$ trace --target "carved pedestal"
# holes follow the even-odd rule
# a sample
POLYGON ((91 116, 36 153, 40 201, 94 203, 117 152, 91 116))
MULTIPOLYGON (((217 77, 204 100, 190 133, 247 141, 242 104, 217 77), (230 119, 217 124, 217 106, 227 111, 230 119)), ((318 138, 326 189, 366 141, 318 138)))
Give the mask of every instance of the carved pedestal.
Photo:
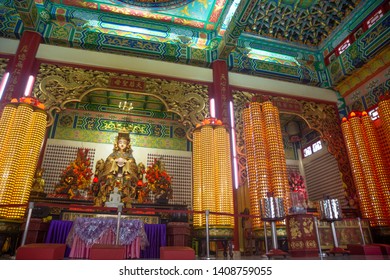
POLYGON ((295 215, 289 215, 286 217, 287 225, 287 233, 289 252, 291 256, 296 257, 309 257, 318 256, 319 250, 315 228, 314 219, 313 215, 307 214, 297 214, 295 215))

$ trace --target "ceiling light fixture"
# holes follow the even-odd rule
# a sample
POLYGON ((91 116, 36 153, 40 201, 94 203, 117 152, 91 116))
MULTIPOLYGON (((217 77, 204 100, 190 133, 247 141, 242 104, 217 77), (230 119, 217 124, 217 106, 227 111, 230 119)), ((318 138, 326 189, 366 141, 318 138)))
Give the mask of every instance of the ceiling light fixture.
POLYGON ((123 111, 129 111, 133 109, 134 108, 132 103, 130 101, 129 103, 126 101, 123 102, 125 103, 119 102, 119 107, 118 105, 119 109, 121 109, 123 111))

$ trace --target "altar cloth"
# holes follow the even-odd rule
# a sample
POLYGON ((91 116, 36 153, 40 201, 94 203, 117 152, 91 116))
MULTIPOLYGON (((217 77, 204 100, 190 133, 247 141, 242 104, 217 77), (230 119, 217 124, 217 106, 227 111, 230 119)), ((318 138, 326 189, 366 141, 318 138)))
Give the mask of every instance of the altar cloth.
MULTIPOLYGON (((144 248, 141 248, 140 257, 142 259, 160 259, 160 246, 167 246, 166 233, 166 224, 149 224, 145 223, 144 227, 149 245, 144 248)), ((63 220, 52 220, 46 237, 45 243, 66 243, 67 238, 73 225, 73 221, 63 220)), ((64 257, 68 258, 72 246, 68 246, 64 257)))
MULTIPOLYGON (((90 256, 90 249, 93 244, 115 244, 116 240, 117 219, 111 218, 77 218, 74 222, 67 238, 67 244, 70 248, 69 258, 84 259, 88 259, 90 256)), ((139 220, 121 220, 119 228, 119 245, 125 245, 125 258, 140 258, 140 254, 141 248, 148 246, 148 240, 144 228, 143 222, 139 220)))

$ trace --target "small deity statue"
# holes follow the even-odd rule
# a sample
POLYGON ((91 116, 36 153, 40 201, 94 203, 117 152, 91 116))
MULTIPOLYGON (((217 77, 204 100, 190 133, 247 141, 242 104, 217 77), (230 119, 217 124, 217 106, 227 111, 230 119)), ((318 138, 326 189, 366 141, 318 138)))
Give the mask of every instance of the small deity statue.
POLYGON ((43 178, 42 177, 44 170, 43 168, 38 168, 36 171, 32 187, 32 191, 40 192, 44 192, 44 188, 45 182, 43 178))
POLYGON ((113 152, 109 155, 105 161, 102 159, 97 162, 95 173, 95 177, 98 181, 95 185, 94 189, 97 194, 95 198, 95 205, 102 206, 109 198, 110 193, 117 187, 122 195, 122 200, 128 207, 134 199, 135 193, 135 189, 139 180, 139 169, 133 156, 130 141, 129 133, 123 130, 118 133, 118 135, 115 140, 113 152))
POLYGON ((45 182, 43 178, 42 178, 44 170, 43 168, 37 168, 32 186, 31 191, 31 195, 34 196, 45 196, 44 191, 45 182))
POLYGON ((121 193, 120 195, 118 187, 114 187, 114 189, 112 193, 110 193, 109 197, 109 201, 105 202, 105 206, 108 207, 118 207, 120 205, 124 206, 123 205, 123 203, 121 201, 121 193))

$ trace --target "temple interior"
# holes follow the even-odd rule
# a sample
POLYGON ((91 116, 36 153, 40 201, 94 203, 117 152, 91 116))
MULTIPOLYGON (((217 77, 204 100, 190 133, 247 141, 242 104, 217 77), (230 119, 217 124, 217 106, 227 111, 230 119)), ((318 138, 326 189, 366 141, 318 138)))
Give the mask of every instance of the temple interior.
POLYGON ((216 258, 221 259, 389 259, 390 250, 390 25, 389 2, 382 0, 299 1, 295 0, 176 0, 172 1, 102 0, 94 1, 0 0, 0 259, 158 259, 171 260, 216 258))

